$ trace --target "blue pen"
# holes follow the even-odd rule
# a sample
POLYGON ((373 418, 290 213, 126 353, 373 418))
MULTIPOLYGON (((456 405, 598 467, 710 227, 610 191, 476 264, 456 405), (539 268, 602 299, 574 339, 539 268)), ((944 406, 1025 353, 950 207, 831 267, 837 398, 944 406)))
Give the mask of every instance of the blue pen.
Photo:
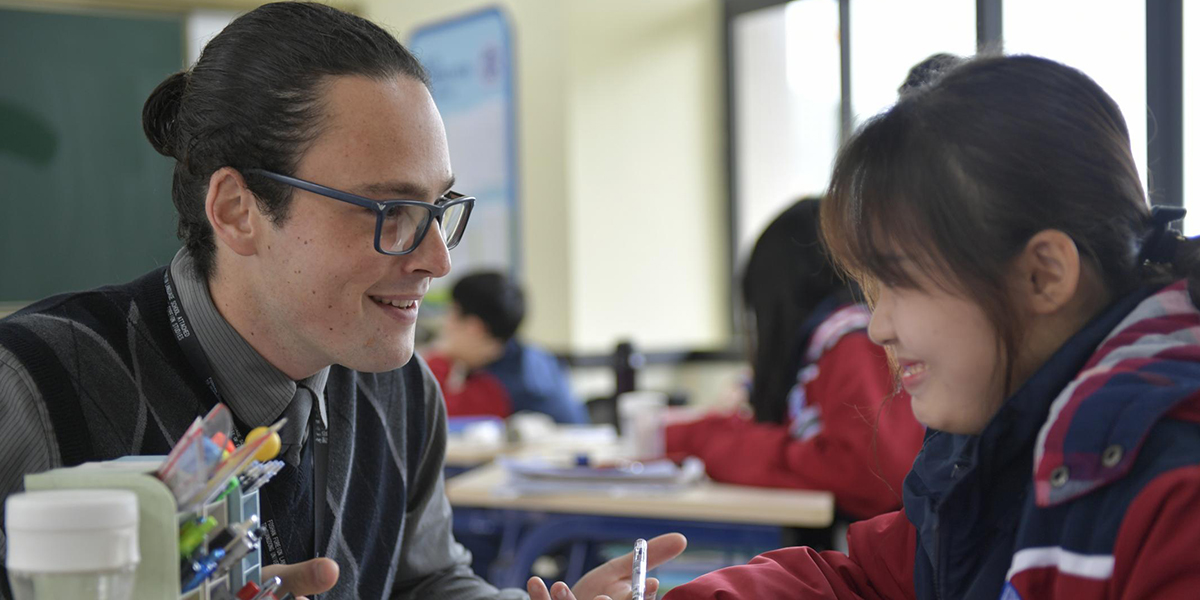
POLYGON ((197 587, 202 583, 216 570, 219 563, 225 555, 225 550, 222 548, 215 548, 206 556, 200 560, 193 563, 192 569, 192 573, 184 573, 184 579, 181 591, 186 593, 197 587))

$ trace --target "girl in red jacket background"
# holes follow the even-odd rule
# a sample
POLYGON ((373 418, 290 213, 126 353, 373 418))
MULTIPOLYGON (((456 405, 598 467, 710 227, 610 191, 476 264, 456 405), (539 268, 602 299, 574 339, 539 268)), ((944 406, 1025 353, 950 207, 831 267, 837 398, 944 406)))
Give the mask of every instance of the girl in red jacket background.
POLYGON ((748 400, 752 416, 737 414, 713 414, 696 421, 670 425, 666 431, 667 453, 675 457, 694 455, 704 459, 709 476, 714 480, 747 485, 832 490, 839 511, 852 518, 871 517, 899 507, 901 483, 921 445, 925 429, 913 417, 907 395, 898 392, 883 349, 870 341, 865 330, 870 316, 866 308, 856 303, 850 286, 833 270, 819 239, 819 199, 811 198, 792 204, 767 227, 756 242, 741 280, 753 374, 748 400))

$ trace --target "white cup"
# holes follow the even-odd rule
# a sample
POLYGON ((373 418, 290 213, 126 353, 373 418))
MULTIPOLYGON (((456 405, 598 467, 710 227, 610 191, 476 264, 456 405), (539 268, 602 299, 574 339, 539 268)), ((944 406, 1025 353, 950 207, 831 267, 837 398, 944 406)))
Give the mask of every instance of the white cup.
POLYGON ((83 598, 101 600, 130 600, 133 591, 136 567, 140 560, 138 541, 138 505, 136 495, 128 490, 91 489, 38 491, 11 495, 5 502, 5 522, 7 534, 7 569, 15 600, 50 600, 83 598))
POLYGON ((665 453, 665 440, 664 417, 668 402, 666 393, 651 391, 632 391, 620 395, 617 399, 618 417, 620 424, 622 444, 631 457, 637 459, 650 459, 661 458, 665 453))

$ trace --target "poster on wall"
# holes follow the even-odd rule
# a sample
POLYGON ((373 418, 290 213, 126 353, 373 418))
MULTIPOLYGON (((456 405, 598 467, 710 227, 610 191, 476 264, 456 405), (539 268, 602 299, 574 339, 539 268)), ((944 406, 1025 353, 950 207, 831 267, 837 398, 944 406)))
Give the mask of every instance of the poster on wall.
POLYGON ((464 275, 480 269, 500 270, 516 277, 519 265, 519 209, 517 195, 516 137, 511 35, 508 20, 500 10, 491 8, 418 28, 410 39, 409 47, 429 72, 432 95, 445 123, 452 166, 457 179, 454 190, 477 198, 465 237, 452 253, 453 273, 436 285, 443 288, 464 275))

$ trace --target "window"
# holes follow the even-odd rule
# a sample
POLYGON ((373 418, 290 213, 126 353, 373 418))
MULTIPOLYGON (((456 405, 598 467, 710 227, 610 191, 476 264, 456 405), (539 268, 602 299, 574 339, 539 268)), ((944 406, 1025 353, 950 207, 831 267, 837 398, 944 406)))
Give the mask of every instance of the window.
POLYGON ((1146 19, 1144 2, 1108 3, 1101 11, 1091 0, 1004 0, 1003 9, 1004 51, 1010 54, 1026 53, 1046 57, 1079 69, 1094 79, 1118 104, 1124 116, 1130 133, 1133 153, 1144 188, 1146 183, 1147 137, 1146 60, 1146 19))
POLYGON ((958 0, 853 0, 850 4, 851 107, 855 125, 890 107, 896 99, 897 91, 911 67, 935 53, 947 53, 963 56, 974 55, 976 47, 976 20, 975 3, 958 0))
POLYGON ((738 225, 735 240, 734 264, 740 269, 761 230, 791 202, 804 196, 822 193, 827 185, 840 134, 840 72, 839 9, 837 0, 797 0, 789 3, 740 15, 733 21, 731 46, 733 65, 734 122, 736 179, 735 198, 738 225))
MULTIPOLYGON (((730 60, 733 208, 736 219, 733 248, 734 276, 761 229, 794 198, 824 191, 840 139, 843 100, 854 127, 891 106, 910 67, 940 51, 967 57, 975 53, 979 31, 977 3, 965 0, 850 0, 846 3, 849 97, 841 99, 842 47, 839 0, 725 0, 730 20, 730 60)), ((999 9, 1004 53, 1043 56, 1077 68, 1093 78, 1119 104, 1130 134, 1131 148, 1144 189, 1147 182, 1147 145, 1155 131, 1183 132, 1183 205, 1193 211, 1184 222, 1184 233, 1200 235, 1200 182, 1190 186, 1186 175, 1200 172, 1200 40, 1200 10, 1200 4, 1186 1, 1183 16, 1183 123, 1174 114, 1147 115, 1147 2, 1135 0, 1097 4, 1092 0, 1001 0, 984 6, 999 9)), ((1164 181, 1175 175, 1173 164, 1156 165, 1164 181)))
POLYGON ((194 65, 205 45, 237 17, 239 13, 235 11, 214 9, 194 9, 188 13, 185 24, 187 41, 187 66, 190 67, 194 65))
POLYGON ((1189 210, 1184 223, 1184 234, 1191 236, 1200 235, 1200 44, 1194 36, 1200 35, 1200 7, 1194 4, 1183 3, 1183 164, 1184 180, 1183 197, 1184 207, 1189 210), (1190 181, 1189 174, 1197 174, 1199 180, 1194 183, 1190 181))

